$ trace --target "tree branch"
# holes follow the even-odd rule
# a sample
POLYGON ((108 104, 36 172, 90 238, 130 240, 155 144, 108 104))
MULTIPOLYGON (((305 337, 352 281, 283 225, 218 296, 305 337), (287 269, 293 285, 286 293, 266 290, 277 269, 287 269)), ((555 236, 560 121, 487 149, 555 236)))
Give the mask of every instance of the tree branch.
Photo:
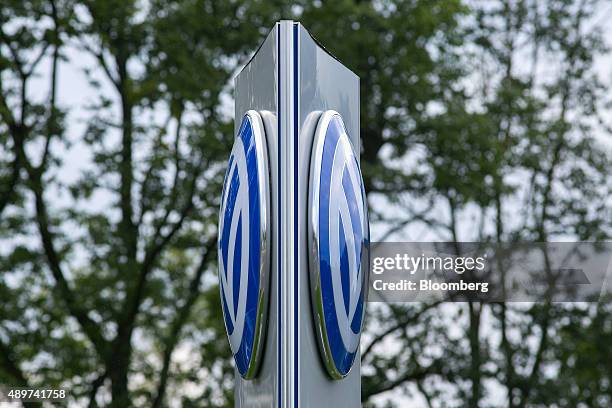
POLYGON ((107 372, 105 371, 97 377, 92 383, 90 392, 89 393, 89 400, 88 407, 90 408, 94 408, 98 407, 97 400, 96 402, 96 397, 98 390, 103 384, 107 376, 107 372))
MULTIPOLYGON (((4 369, 5 372, 11 376, 16 383, 11 385, 15 385, 24 388, 30 388, 29 382, 27 380, 22 370, 18 366, 14 360, 11 352, 7 346, 0 340, 0 364, 4 369)), ((32 408, 39 407, 39 403, 31 402, 21 402, 22 406, 26 408, 32 408)))
POLYGON ((433 408, 432 399, 432 398, 429 394, 425 388, 423 384, 423 380, 417 380, 416 382, 417 388, 423 395, 425 399, 428 408, 433 408))
POLYGON ((94 346, 99 355, 103 355, 107 349, 107 343, 100 332, 96 323, 88 316, 87 311, 83 309, 79 301, 75 296, 66 279, 61 266, 60 257, 55 248, 52 234, 49 227, 48 210, 44 198, 44 192, 41 172, 33 167, 27 157, 24 145, 26 128, 22 125, 18 125, 11 131, 17 155, 24 168, 27 170, 30 188, 35 197, 36 222, 41 239, 43 248, 49 267, 56 282, 55 288, 59 293, 70 313, 79 323, 82 329, 94 346))
MULTIPOLYGON (((141 186, 140 210, 140 214, 138 218, 138 225, 141 225, 143 222, 145 214, 151 209, 145 205, 145 198, 148 193, 148 188, 149 182, 154 170, 153 159, 151 163, 145 172, 141 186)), ((162 140, 165 133, 166 135, 167 128, 173 115, 169 115, 165 121, 163 125, 159 130, 156 141, 153 146, 153 149, 162 144, 162 140)))
POLYGON ((17 364, 14 360, 10 349, 0 340, 0 364, 3 368, 6 373, 12 377, 18 386, 23 387, 29 387, 28 382, 24 374, 17 364))
POLYGON ((52 63, 51 76, 50 93, 49 100, 50 98, 49 116, 47 122, 47 132, 45 144, 39 168, 41 171, 45 168, 47 161, 50 149, 51 140, 54 134, 54 130, 56 115, 57 76, 58 72, 59 52, 60 47, 59 42, 59 26, 56 6, 55 1, 51 0, 52 12, 52 18, 54 22, 55 45, 52 57, 52 63))
POLYGON ((211 257, 214 253, 213 248, 216 242, 216 238, 209 240, 205 246, 206 250, 198 266, 195 274, 190 283, 187 298, 184 305, 179 310, 170 330, 170 334, 167 338, 163 358, 163 366, 161 372, 157 394, 151 408, 160 408, 163 403, 168 379, 169 371, 172 355, 180 337, 180 333, 188 318, 192 308, 199 295, 199 287, 202 276, 211 257))
POLYGON ((43 190, 39 179, 32 181, 35 198, 36 215, 36 219, 44 250, 47 260, 53 276, 56 282, 56 288, 61 296, 70 313, 79 323, 84 332, 92 343, 100 356, 105 356, 108 349, 107 341, 104 338, 99 330, 98 324, 93 321, 74 294, 68 283, 62 270, 60 258, 55 248, 53 241, 53 236, 50 231, 48 217, 48 211, 43 196, 43 190))
MULTIPOLYGON (((119 341, 120 335, 124 336, 123 340, 126 341, 131 335, 136 317, 144 296, 147 279, 159 255, 180 229, 194 205, 193 198, 195 193, 197 182, 204 161, 201 161, 196 170, 189 189, 188 198, 180 213, 179 220, 173 225, 168 233, 162 236, 158 242, 153 242, 151 247, 147 252, 141 266, 134 289, 127 294, 124 306, 125 313, 119 321, 118 334, 117 341, 119 341)), ((121 345, 116 341, 115 348, 121 345)))
POLYGON ((193 198, 195 193, 196 181, 199 175, 194 175, 188 196, 189 198, 179 213, 179 220, 171 226, 170 230, 167 234, 163 235, 161 233, 162 226, 160 225, 155 236, 154 236, 153 241, 146 254, 142 264, 142 273, 146 275, 152 267, 158 256, 178 231, 179 231, 194 205, 193 198))
POLYGON ((415 314, 409 316, 405 316, 399 320, 395 324, 388 328, 384 331, 376 336, 368 345, 365 350, 361 355, 362 360, 365 360, 372 351, 375 345, 383 341, 386 337, 394 332, 403 328, 407 325, 411 323, 419 320, 424 313, 431 309, 436 307, 442 303, 442 301, 438 301, 431 304, 425 306, 415 314))
POLYGON ((24 73, 24 77, 28 77, 33 74, 36 67, 41 61, 42 59, 45 55, 48 48, 50 44, 49 43, 45 43, 39 54, 36 56, 28 68, 24 73))
POLYGON ((408 381, 421 381, 431 374, 439 374, 440 370, 436 363, 433 363, 432 365, 426 368, 419 368, 413 371, 407 372, 404 374, 391 381, 381 382, 381 385, 375 389, 362 389, 361 401, 364 402, 373 396, 389 391, 402 384, 408 381))
POLYGON ((6 187, 0 195, 0 215, 2 214, 5 207, 11 200, 14 194, 19 175, 21 168, 19 157, 16 153, 13 162, 12 160, 11 169, 11 174, 8 182, 6 187))
POLYGON ((2 29, 2 24, 0 24, 0 40, 6 45, 9 50, 18 73, 21 78, 27 77, 17 51, 11 44, 11 40, 6 33, 2 29))
POLYGON ((93 56, 94 56, 102 68, 105 74, 109 80, 115 87, 118 91, 120 88, 120 82, 111 71, 102 50, 98 51, 95 50, 89 45, 84 42, 80 42, 80 45, 88 52, 93 56))
POLYGON ((182 113, 180 113, 177 118, 177 125, 174 150, 175 172, 172 186, 170 194, 170 200, 167 205, 165 213, 161 220, 159 221, 155 232, 153 236, 153 242, 158 241, 161 235, 161 230, 164 228, 169 217, 176 204, 178 197, 180 178, 181 161, 179 149, 180 141, 180 136, 182 125, 182 113))
POLYGON ((417 212, 412 209, 409 209, 410 215, 403 220, 399 221, 394 221, 394 225, 382 235, 379 241, 384 241, 397 232, 402 230, 411 223, 420 221, 432 227, 439 226, 444 226, 441 224, 434 220, 426 218, 426 215, 430 212, 433 207, 433 201, 430 201, 427 208, 421 211, 417 212))
POLYGON ((16 124, 15 118, 13 117, 12 112, 9 107, 5 97, 3 88, 0 86, 0 117, 10 128, 15 126, 16 124))

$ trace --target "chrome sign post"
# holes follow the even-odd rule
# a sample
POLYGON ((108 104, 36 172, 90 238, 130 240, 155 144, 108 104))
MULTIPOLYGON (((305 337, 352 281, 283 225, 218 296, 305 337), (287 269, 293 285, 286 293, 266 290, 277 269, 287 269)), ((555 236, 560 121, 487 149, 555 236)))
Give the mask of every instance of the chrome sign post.
POLYGON ((359 78, 319 45, 300 24, 292 21, 278 22, 254 56, 236 78, 235 139, 223 188, 219 230, 219 277, 223 316, 236 368, 236 407, 360 407, 360 375, 359 344, 363 323, 368 273, 369 235, 367 208, 359 164, 359 78))

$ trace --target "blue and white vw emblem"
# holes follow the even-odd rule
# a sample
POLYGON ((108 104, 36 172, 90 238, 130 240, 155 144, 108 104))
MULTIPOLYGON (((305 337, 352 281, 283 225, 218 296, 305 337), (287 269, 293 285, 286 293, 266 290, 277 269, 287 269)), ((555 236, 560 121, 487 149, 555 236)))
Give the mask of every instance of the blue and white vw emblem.
POLYGON ((366 199, 360 170, 356 155, 341 117, 337 112, 327 111, 320 116, 314 139, 310 173, 309 209, 311 257, 310 266, 311 293, 319 342, 326 368, 332 377, 338 379, 347 375, 359 350, 359 343, 364 317, 369 261, 369 228, 366 199))
POLYGON ((270 246, 269 227, 269 171, 264 129, 260 115, 254 111, 248 111, 243 119, 230 156, 223 187, 219 222, 218 253, 220 288, 222 306, 225 324, 231 348, 238 371, 245 378, 253 378, 256 374, 263 346, 263 339, 266 325, 269 277, 269 250, 270 246))

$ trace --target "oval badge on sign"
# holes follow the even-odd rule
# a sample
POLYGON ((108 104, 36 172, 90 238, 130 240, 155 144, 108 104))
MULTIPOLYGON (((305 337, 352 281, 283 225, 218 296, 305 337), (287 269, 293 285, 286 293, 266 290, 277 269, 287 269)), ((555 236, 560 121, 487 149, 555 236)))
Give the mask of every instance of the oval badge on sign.
POLYGON ((220 289, 222 306, 225 324, 233 356, 238 370, 242 377, 249 379, 256 375, 262 353, 267 316, 269 273, 270 223, 268 160, 264 129, 260 115, 254 111, 248 111, 243 119, 230 156, 223 187, 219 224, 218 253, 220 289))
POLYGON ((309 216, 309 242, 311 255, 310 267, 311 293, 318 339, 326 368, 332 377, 338 379, 347 375, 359 350, 359 343, 364 317, 369 261, 369 228, 366 199, 360 170, 356 155, 341 117, 337 112, 327 111, 321 115, 315 133, 310 167, 309 216))

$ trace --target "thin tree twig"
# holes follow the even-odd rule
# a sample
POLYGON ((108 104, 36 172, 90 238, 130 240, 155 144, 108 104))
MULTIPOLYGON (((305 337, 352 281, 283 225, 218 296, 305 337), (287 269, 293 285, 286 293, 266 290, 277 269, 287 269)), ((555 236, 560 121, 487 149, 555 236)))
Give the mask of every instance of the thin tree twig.
POLYGON ((174 351, 180 337, 181 330, 187 321, 193 306, 198 298, 201 279, 211 258, 214 253, 213 249, 216 242, 216 238, 208 241, 205 245, 206 251, 202 258, 190 283, 188 291, 187 299, 183 305, 178 311, 175 319, 171 327, 170 333, 165 342, 165 349, 163 355, 163 364, 157 389, 157 393, 151 408, 160 408, 163 403, 167 385, 171 360, 174 351))

